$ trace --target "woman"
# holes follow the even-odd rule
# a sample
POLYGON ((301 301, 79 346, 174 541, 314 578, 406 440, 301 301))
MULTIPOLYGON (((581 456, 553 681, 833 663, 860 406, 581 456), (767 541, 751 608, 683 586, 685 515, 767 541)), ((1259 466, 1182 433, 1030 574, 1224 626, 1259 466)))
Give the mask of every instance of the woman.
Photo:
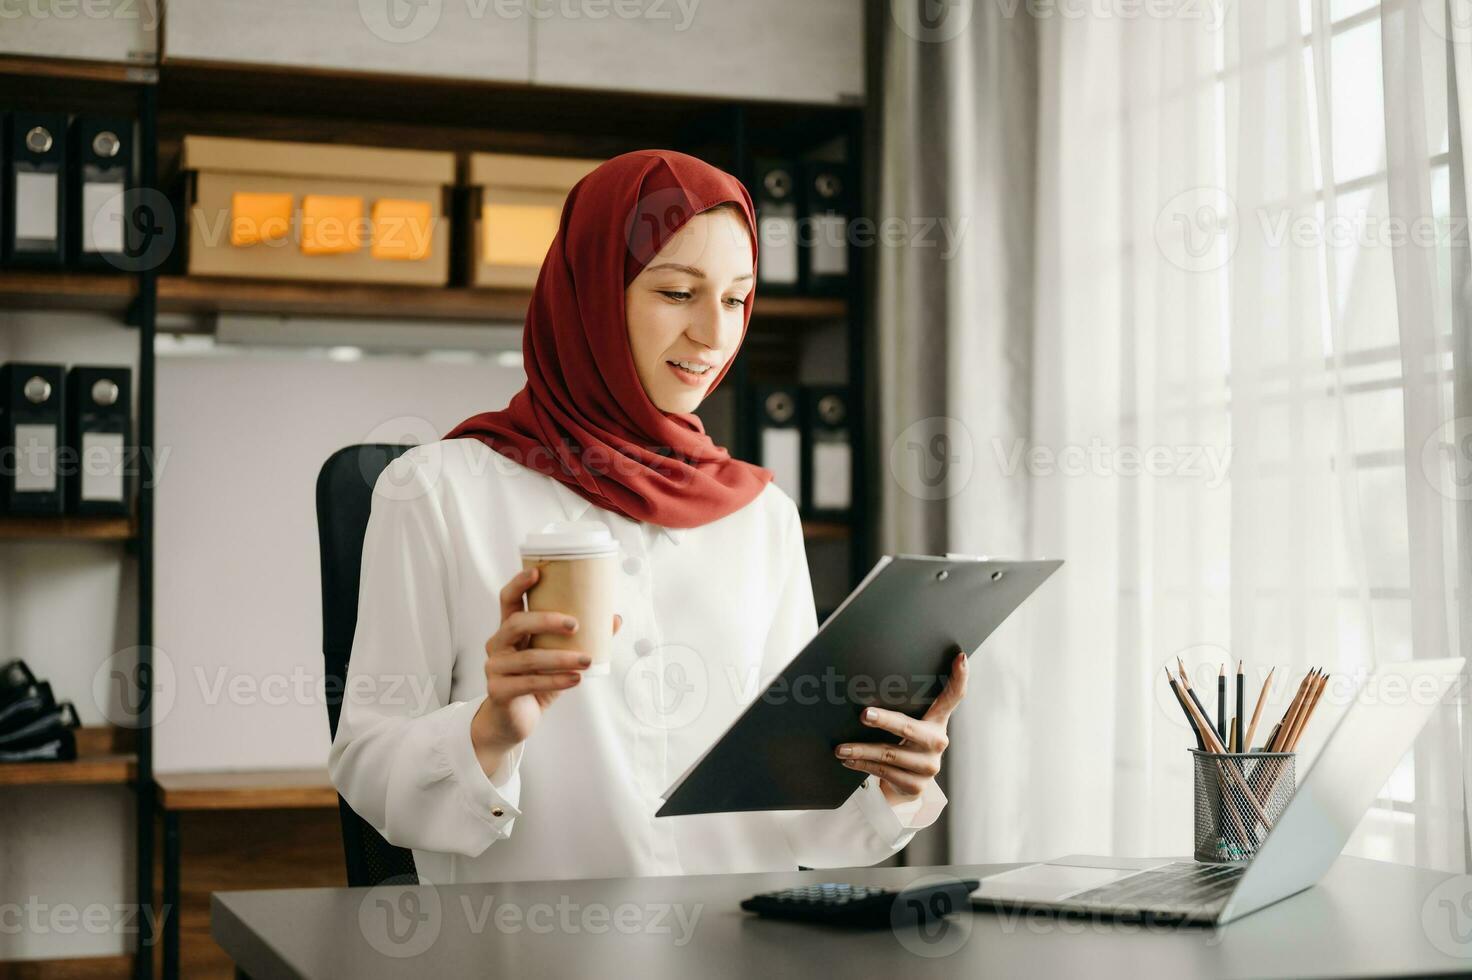
POLYGON ((359 618, 340 724, 330 757, 332 779, 347 801, 391 842, 413 849, 420 879, 432 883, 755 871, 872 864, 890 855, 936 818, 946 799, 933 780, 946 744, 946 721, 965 691, 965 656, 957 657, 945 690, 923 719, 869 708, 864 721, 905 741, 839 746, 834 761, 870 775, 837 810, 731 813, 656 819, 661 795, 816 632, 817 625, 798 511, 765 469, 734 459, 707 436, 694 410, 728 371, 751 318, 756 254, 752 200, 737 179, 688 155, 642 150, 608 160, 572 188, 534 291, 523 336, 527 383, 504 410, 468 418, 439 442, 413 448, 387 467, 377 484, 363 551, 359 618), (584 678, 581 653, 529 648, 532 634, 570 630, 562 614, 525 612, 522 598, 538 576, 519 571, 521 538, 550 521, 602 521, 620 545, 612 673, 584 678))

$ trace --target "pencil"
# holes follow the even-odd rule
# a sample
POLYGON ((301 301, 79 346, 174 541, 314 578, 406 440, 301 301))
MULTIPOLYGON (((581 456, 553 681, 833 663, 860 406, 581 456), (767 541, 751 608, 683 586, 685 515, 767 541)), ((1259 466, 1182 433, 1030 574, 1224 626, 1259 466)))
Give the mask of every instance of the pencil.
POLYGON ((1228 734, 1227 729, 1228 725, 1226 713, 1226 688, 1225 663, 1219 669, 1217 689, 1217 727, 1219 737, 1223 744, 1227 745, 1228 734))
MULTIPOLYGON (((1179 674, 1182 686, 1190 699, 1194 704, 1203 719, 1209 718, 1208 712, 1191 686, 1188 675, 1184 668, 1183 663, 1177 657, 1179 674)), ((1209 719, 1206 723, 1207 730, 1211 728, 1209 719)))
POLYGON ((1234 723, 1234 741, 1237 753, 1242 753, 1244 749, 1243 739, 1245 722, 1244 713, 1244 685, 1243 662, 1240 658, 1236 675, 1236 699, 1234 723))
MULTIPOLYGON (((1244 798, 1253 809, 1264 826, 1271 830, 1274 823, 1262 807, 1261 802, 1256 792, 1250 787, 1236 767, 1231 765, 1218 765, 1218 774, 1225 770, 1232 779, 1243 790, 1244 798)), ((1193 705, 1188 701, 1188 707, 1205 736, 1208 750, 1216 754, 1227 754, 1224 745, 1217 737, 1206 714, 1199 710, 1199 705, 1193 705)))
POLYGON ((1244 741, 1248 751, 1251 750, 1252 742, 1266 698, 1275 670, 1275 666, 1270 671, 1260 691, 1244 741))
POLYGON ((1306 692, 1314 673, 1310 671, 1301 681, 1297 692, 1287 708, 1281 721, 1274 741, 1270 746, 1270 751, 1279 751, 1285 742, 1285 737, 1291 729, 1291 724, 1306 692))
POLYGON ((1315 686, 1312 690, 1306 708, 1300 711, 1300 716, 1290 737, 1288 744, 1288 751, 1294 751, 1298 742, 1322 695, 1327 682, 1327 673, 1321 673, 1315 686))
POLYGON ((1232 718, 1230 726, 1228 744, 1233 747, 1230 751, 1241 753, 1241 748, 1239 739, 1240 735, 1238 728, 1238 722, 1237 718, 1232 718))
POLYGON ((1205 744, 1200 731, 1196 726, 1179 685, 1171 675, 1167 666, 1164 670, 1169 685, 1187 719, 1192 732, 1196 740, 1198 750, 1205 751, 1205 744))

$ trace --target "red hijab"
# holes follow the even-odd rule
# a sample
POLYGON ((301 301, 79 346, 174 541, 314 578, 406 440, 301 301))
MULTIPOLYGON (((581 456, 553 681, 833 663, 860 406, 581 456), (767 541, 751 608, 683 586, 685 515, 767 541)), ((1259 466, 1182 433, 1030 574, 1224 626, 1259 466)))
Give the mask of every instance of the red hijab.
MULTIPOLYGON (((560 481, 596 505, 633 519, 673 528, 701 526, 737 510, 755 498, 775 475, 769 470, 734 458, 707 435, 697 414, 664 412, 651 402, 636 372, 625 317, 625 288, 692 216, 724 202, 738 203, 750 229, 756 228, 752 199, 738 179, 692 156, 668 150, 641 150, 613 157, 585 176, 569 191, 556 235, 541 268, 525 321, 523 351, 527 382, 504 409, 467 418, 443 438, 476 437, 502 455, 560 481)), ((725 361, 706 391, 708 397, 728 371, 734 358, 725 361)), ((755 293, 744 307, 743 341, 749 324, 755 293)), ((753 268, 758 247, 752 234, 753 268)))

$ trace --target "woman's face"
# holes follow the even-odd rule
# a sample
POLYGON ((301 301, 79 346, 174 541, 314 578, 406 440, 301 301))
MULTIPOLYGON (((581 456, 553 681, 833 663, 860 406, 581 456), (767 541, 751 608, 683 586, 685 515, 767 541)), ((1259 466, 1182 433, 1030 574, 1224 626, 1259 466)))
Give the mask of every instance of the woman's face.
POLYGON ((626 317, 634 362, 646 393, 656 407, 671 413, 693 413, 705 396, 710 384, 738 348, 742 335, 745 308, 754 285, 750 237, 742 212, 722 209, 699 213, 679 229, 626 289, 626 317))

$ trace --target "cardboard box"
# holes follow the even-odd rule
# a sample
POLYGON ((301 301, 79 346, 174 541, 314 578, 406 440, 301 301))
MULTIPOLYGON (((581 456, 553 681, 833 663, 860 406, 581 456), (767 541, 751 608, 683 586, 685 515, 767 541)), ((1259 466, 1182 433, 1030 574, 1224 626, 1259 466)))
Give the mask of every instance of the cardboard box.
POLYGON ((567 194, 580 179, 601 164, 602 160, 488 153, 477 153, 470 156, 466 179, 471 186, 473 224, 467 280, 473 286, 529 289, 534 286, 542 263, 556 233, 567 194))
POLYGON ((192 275, 279 279, 445 285, 449 277, 450 216, 445 203, 456 172, 453 153, 197 136, 183 138, 182 167, 188 178, 186 201, 189 219, 187 272, 192 275))

